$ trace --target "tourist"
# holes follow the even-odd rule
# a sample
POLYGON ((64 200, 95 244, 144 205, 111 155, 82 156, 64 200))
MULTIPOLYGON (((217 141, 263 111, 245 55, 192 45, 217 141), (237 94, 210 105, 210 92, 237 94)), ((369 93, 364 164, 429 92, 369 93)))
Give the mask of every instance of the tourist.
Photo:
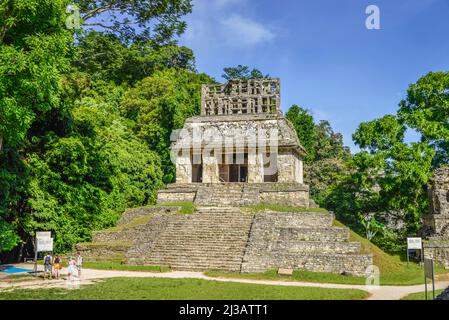
POLYGON ((47 272, 49 275, 49 279, 53 278, 52 277, 52 257, 49 252, 44 257, 44 280, 46 277, 47 272))
POLYGON ((75 259, 74 261, 73 257, 69 257, 68 268, 68 279, 71 280, 72 280, 72 278, 75 268, 75 259))
POLYGON ((81 278, 81 270, 83 261, 83 257, 81 256, 79 250, 77 253, 76 265, 78 272, 78 278, 81 278))
POLYGON ((58 256, 60 255, 56 255, 53 262, 53 267, 56 280, 60 278, 60 271, 62 268, 62 259, 58 256))

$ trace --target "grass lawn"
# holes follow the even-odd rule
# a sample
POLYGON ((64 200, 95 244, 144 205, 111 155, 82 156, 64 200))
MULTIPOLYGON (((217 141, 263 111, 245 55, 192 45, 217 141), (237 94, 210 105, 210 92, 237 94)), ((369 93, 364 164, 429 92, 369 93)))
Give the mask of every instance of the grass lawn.
POLYGON ((171 269, 167 266, 149 266, 129 265, 123 264, 119 261, 94 261, 90 262, 87 261, 83 263, 83 268, 103 270, 111 270, 132 271, 155 272, 167 272, 171 269))
MULTIPOLYGON (((417 292, 419 293, 414 293, 406 296, 400 300, 425 300, 425 292, 417 292)), ((433 298, 431 288, 428 292, 428 300, 432 300, 433 298)), ((436 297, 444 290, 435 290, 435 297, 436 297)))
POLYGON ((186 299, 217 300, 348 300, 363 299, 367 297, 368 293, 360 290, 342 289, 309 288, 301 287, 259 285, 253 284, 230 283, 192 279, 133 278, 112 278, 95 284, 82 286, 77 290, 55 289, 16 289, 12 291, 3 291, 0 295, 0 300, 26 299, 41 300, 63 300, 81 299, 88 300, 92 299, 105 300, 182 300, 186 299))

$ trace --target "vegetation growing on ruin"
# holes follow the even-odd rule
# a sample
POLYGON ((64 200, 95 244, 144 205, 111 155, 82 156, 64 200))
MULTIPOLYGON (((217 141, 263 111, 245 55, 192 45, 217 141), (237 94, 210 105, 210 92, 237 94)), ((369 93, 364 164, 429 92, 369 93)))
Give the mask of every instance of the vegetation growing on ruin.
POLYGON ((305 208, 289 206, 284 205, 264 203, 259 203, 261 204, 250 205, 243 207, 243 211, 253 212, 253 213, 265 211, 286 212, 290 212, 303 213, 312 212, 327 213, 328 211, 324 208, 305 208))
POLYGON ((174 202, 172 203, 168 203, 158 204, 157 206, 163 207, 166 206, 173 207, 177 207, 179 208, 178 212, 181 214, 191 214, 195 211, 196 207, 192 202, 174 202))
POLYGON ((169 272, 170 268, 167 266, 150 266, 132 265, 128 265, 123 263, 119 261, 87 261, 83 263, 85 268, 103 270, 110 270, 131 271, 154 272, 169 272))

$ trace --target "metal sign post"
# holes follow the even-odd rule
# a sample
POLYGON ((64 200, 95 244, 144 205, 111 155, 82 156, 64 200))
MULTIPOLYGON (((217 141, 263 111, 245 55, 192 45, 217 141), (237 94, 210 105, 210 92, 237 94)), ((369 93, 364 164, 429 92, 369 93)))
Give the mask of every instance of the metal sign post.
POLYGON ((427 280, 429 277, 432 281, 432 287, 433 299, 435 299, 435 287, 434 272, 434 268, 433 259, 424 258, 424 269, 425 289, 425 295, 426 301, 428 298, 427 280))

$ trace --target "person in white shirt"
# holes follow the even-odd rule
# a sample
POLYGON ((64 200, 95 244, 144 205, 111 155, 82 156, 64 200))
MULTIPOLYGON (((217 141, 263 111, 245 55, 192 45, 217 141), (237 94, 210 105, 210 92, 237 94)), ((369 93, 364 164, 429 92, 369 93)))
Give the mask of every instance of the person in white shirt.
POLYGON ((72 280, 72 277, 74 272, 75 264, 75 260, 71 257, 69 257, 68 268, 68 280, 72 280))
POLYGON ((78 278, 82 277, 81 276, 81 273, 83 261, 83 257, 80 254, 80 252, 77 252, 77 256, 76 263, 78 274, 78 278))

